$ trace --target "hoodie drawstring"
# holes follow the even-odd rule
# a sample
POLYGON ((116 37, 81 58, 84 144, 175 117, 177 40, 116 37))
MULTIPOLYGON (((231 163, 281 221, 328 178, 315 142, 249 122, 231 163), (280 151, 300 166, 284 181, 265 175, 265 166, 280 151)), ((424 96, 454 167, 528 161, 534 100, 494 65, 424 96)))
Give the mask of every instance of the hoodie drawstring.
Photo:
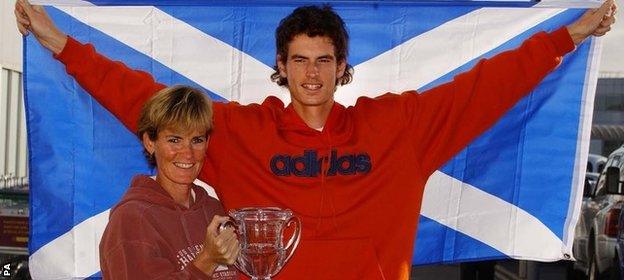
MULTIPOLYGON (((335 202, 333 192, 334 191, 330 189, 327 191, 331 192, 329 194, 330 203, 332 214, 331 218, 335 233, 336 232, 338 232, 338 225, 336 217, 336 213, 335 202)), ((328 130, 327 136, 329 145, 330 154, 333 148, 332 145, 332 140, 331 135, 328 130)), ((325 181, 325 177, 322 176, 322 183, 324 186, 325 181)))
POLYGON ((326 136, 328 139, 329 146, 327 155, 321 162, 320 171, 321 181, 320 186, 321 196, 319 205, 318 216, 319 222, 318 220, 314 235, 315 237, 319 235, 319 231, 323 222, 323 208, 325 201, 325 196, 328 195, 329 202, 332 213, 331 214, 331 219, 334 231, 337 232, 338 230, 338 225, 336 217, 336 212, 335 203, 332 190, 327 190, 325 185, 326 181, 326 174, 329 170, 332 150, 333 148, 331 144, 332 142, 330 133, 326 132, 326 136))
POLYGON ((191 242, 191 238, 188 230, 186 221, 186 217, 183 212, 178 205, 174 208, 176 209, 176 213, 178 213, 181 218, 181 222, 185 236, 185 238, 187 246, 192 246, 191 242))
POLYGON ((325 192, 324 187, 325 179, 326 167, 325 169, 326 163, 329 159, 329 153, 328 156, 322 160, 321 159, 320 170, 321 182, 320 186, 321 196, 319 206, 318 215, 318 219, 314 235, 316 238, 319 234, 319 230, 323 221, 322 214, 325 192))

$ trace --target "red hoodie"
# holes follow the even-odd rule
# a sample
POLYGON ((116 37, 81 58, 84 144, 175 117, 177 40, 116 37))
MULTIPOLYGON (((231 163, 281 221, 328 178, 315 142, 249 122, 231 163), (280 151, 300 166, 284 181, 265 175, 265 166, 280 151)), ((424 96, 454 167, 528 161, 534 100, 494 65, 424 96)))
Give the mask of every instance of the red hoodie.
POLYGON ((202 249, 207 227, 215 214, 224 215, 224 211, 219 201, 209 196, 201 187, 193 186, 195 201, 188 209, 177 204, 173 199, 155 180, 143 175, 134 176, 130 187, 121 200, 111 211, 109 221, 100 243, 100 262, 102 274, 105 279, 206 279, 225 280, 238 279, 237 269, 220 265, 210 277, 191 264, 195 257, 202 249))
MULTIPOLYGON (((277 97, 268 97, 263 103, 243 106, 233 102, 214 104, 214 127, 200 178, 215 188, 226 209, 254 206, 274 206, 292 209, 303 222, 302 240, 294 256, 275 279, 408 279, 412 252, 425 183, 430 175, 477 136, 490 127, 509 109, 559 64, 563 55, 575 48, 566 27, 552 33, 540 32, 527 40, 519 48, 479 62, 472 70, 457 76, 452 81, 422 93, 386 94, 377 98, 360 98, 354 106, 346 108, 338 103, 334 105, 322 132, 309 128, 295 112, 290 104, 287 108, 277 97)), ((155 92, 163 87, 147 73, 130 69, 120 62, 114 62, 96 53, 92 45, 83 45, 70 38, 64 49, 57 57, 81 85, 87 91, 134 132, 142 105, 155 92)))

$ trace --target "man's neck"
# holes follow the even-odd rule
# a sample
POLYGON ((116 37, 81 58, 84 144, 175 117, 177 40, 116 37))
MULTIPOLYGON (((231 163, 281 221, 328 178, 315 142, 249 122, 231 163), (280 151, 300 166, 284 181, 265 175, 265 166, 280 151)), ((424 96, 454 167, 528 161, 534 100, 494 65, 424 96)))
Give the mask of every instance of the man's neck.
POLYGON ((311 128, 318 130, 323 128, 334 105, 334 100, 330 103, 317 106, 304 106, 296 104, 292 104, 295 111, 307 125, 311 128))

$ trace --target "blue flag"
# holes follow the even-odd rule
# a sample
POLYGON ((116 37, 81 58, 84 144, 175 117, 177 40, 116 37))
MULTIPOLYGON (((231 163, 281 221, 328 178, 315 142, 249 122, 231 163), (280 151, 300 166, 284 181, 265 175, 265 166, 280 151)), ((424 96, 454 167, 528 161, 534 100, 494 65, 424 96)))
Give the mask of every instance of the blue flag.
MULTIPOLYGON (((590 39, 579 46, 530 94, 513 107, 501 120, 433 174, 427 184, 413 258, 415 265, 501 258, 513 258, 552 261, 570 258, 574 227, 578 217, 589 142, 590 125, 597 74, 598 40, 590 39)), ((64 66, 57 61, 30 36, 25 43, 25 85, 30 155, 31 204, 30 269, 34 278, 61 279, 99 275, 98 243, 108 219, 109 209, 120 199, 134 174, 151 172, 142 154, 142 147, 137 138, 65 73, 64 66)), ((150 73, 162 84, 188 84, 204 89, 215 101, 258 102, 273 94, 289 103, 288 91, 269 81, 275 59, 274 31, 279 21, 299 5, 321 1, 146 1, 68 1, 37 1, 49 5, 46 9, 60 28, 81 42, 91 42, 104 55, 150 73)), ((351 106, 359 95, 373 96, 412 89, 421 91, 450 80, 455 75, 471 68, 478 60, 518 46, 537 31, 553 31, 573 21, 584 12, 580 5, 595 6, 600 1, 448 1, 340 1, 333 6, 346 22, 351 38, 349 61, 355 67, 354 82, 337 90, 336 101, 351 106)))

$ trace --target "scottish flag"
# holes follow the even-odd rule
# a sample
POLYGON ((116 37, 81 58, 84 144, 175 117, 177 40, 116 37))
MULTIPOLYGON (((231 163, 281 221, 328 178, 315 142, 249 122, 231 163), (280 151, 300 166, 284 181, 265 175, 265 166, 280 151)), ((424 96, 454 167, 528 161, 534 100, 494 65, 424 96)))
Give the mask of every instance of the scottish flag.
MULTIPOLYGON (((427 183, 413 259, 414 264, 448 263, 482 259, 511 258, 551 261, 571 258, 572 241, 582 193, 581 182, 586 164, 599 52, 599 40, 593 39, 583 43, 529 95, 523 99, 493 127, 474 141, 433 175, 427 183)), ((64 70, 63 66, 30 35, 25 44, 25 83, 30 155, 31 203, 30 270, 36 279, 62 279, 99 276, 98 244, 108 219, 109 210, 121 197, 134 173, 152 173, 144 160, 141 144, 132 133, 88 95, 64 70)), ((301 4, 320 4, 320 1, 214 1, 182 0, 176 1, 51 0, 31 2, 49 5, 47 11, 60 28, 81 42, 92 42, 103 55, 151 73, 159 83, 184 84, 202 88, 216 101, 259 102, 271 94, 289 102, 288 92, 268 80, 275 61, 274 30, 280 20, 301 4)), ((346 22, 351 36, 350 62, 355 68, 354 82, 337 90, 336 100, 345 105, 353 104, 358 96, 372 96, 411 89, 422 91, 435 86, 470 68, 480 59, 520 45, 522 41, 541 30, 552 31, 575 20, 588 7, 597 7, 600 1, 585 0, 501 1, 338 1, 333 6, 346 22)))

